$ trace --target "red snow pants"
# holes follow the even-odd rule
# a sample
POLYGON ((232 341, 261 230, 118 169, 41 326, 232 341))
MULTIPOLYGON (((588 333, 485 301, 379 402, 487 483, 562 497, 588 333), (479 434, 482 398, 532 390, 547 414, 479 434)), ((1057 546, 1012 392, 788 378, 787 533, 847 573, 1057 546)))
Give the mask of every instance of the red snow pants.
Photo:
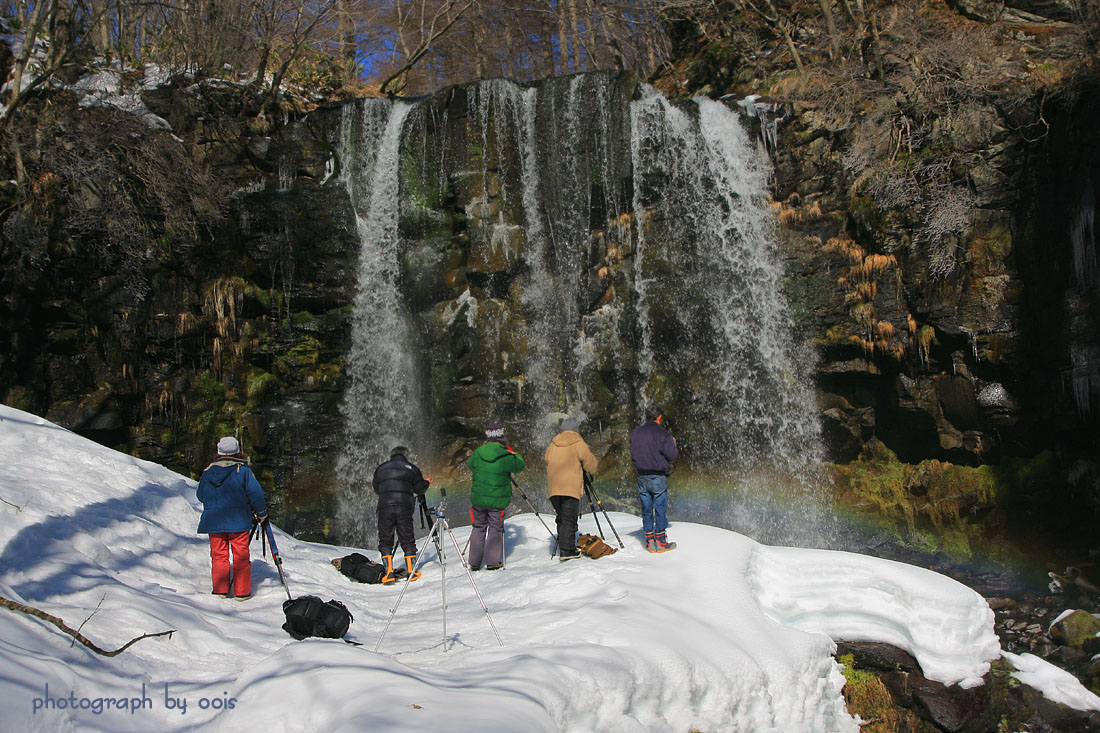
POLYGON ((212 564, 212 593, 229 595, 230 589, 230 579, 232 574, 233 596, 244 597, 251 595, 251 569, 249 549, 249 531, 230 533, 213 533, 209 535, 210 549, 212 564), (232 573, 230 565, 230 550, 232 550, 232 573))

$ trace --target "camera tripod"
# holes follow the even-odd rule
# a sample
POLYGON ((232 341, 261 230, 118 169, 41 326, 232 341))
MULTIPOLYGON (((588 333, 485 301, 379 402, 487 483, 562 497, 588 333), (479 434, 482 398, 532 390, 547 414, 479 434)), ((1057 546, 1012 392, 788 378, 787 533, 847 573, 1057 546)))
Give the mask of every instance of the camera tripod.
MULTIPOLYGON (((428 537, 436 548, 441 567, 441 605, 443 620, 443 647, 446 652, 448 642, 446 613, 447 609, 446 592, 446 555, 443 532, 449 537, 461 562, 466 574, 500 646, 504 646, 499 633, 480 592, 475 583, 468 564, 447 521, 445 513, 446 491, 441 488, 441 499, 439 505, 435 507, 430 518, 431 528, 428 537)), ((381 635, 374 649, 377 653, 394 618, 410 582, 409 578, 414 576, 427 555, 422 550, 418 553, 412 572, 407 576, 402 588, 381 635)), ((422 516, 428 516, 425 498, 420 494, 419 499, 422 516)))

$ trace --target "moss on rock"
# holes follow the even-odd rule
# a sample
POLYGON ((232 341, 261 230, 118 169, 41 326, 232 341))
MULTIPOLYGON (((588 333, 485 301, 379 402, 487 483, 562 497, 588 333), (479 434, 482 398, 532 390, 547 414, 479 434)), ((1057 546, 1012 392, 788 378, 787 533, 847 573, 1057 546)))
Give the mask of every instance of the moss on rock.
POLYGON ((848 653, 836 659, 842 666, 842 672, 846 681, 843 694, 848 712, 863 721, 862 730, 871 733, 885 733, 898 730, 901 716, 887 687, 875 674, 856 668, 853 655, 848 653))
POLYGON ((880 441, 871 439, 856 462, 830 465, 839 502, 873 521, 883 523, 899 536, 929 552, 942 552, 955 562, 967 560, 979 553, 994 556, 1003 552, 996 541, 1011 515, 1020 515, 1035 505, 1057 473, 1051 454, 1043 453, 1029 459, 1011 459, 996 465, 962 466, 933 459, 914 464, 904 463, 880 441))

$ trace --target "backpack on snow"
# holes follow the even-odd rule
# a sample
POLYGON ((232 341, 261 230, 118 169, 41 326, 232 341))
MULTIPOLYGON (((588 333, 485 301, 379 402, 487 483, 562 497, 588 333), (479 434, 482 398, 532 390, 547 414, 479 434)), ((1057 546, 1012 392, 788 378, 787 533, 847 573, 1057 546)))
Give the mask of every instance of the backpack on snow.
POLYGON ((347 632, 353 619, 352 615, 343 604, 335 600, 325 602, 315 596, 304 596, 286 601, 282 605, 286 620, 282 628, 298 641, 307 637, 334 638, 342 638, 347 632))
POLYGON ((345 576, 360 583, 373 584, 379 584, 386 571, 385 565, 374 562, 360 553, 353 553, 347 556, 332 561, 333 565, 345 576))
POLYGON ((577 548, 582 554, 591 558, 596 559, 615 553, 617 550, 606 543, 604 540, 597 536, 589 534, 583 534, 578 537, 576 544, 577 548))

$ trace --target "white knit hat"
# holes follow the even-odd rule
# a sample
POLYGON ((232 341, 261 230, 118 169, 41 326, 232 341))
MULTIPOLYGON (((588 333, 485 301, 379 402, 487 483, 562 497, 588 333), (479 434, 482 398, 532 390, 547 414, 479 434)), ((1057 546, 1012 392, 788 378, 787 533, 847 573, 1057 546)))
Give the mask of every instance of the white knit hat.
POLYGON ((220 439, 217 445, 217 449, 218 455, 237 455, 240 451, 239 441, 234 437, 228 436, 220 439))

